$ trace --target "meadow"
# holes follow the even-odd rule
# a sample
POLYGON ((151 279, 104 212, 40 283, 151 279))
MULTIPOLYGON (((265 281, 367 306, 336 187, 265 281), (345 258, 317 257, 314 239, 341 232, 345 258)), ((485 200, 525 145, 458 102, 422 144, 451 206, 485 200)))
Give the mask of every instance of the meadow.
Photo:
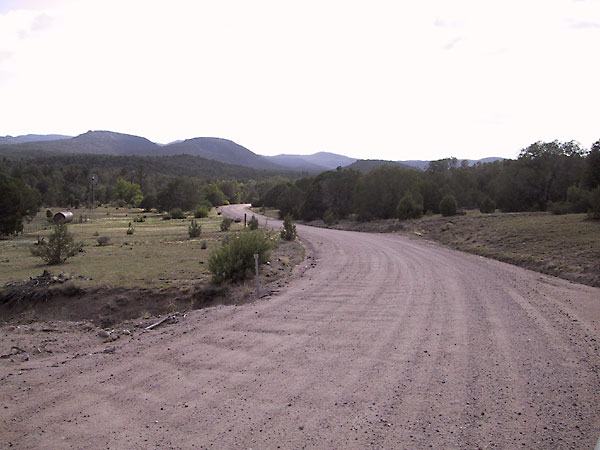
POLYGON ((210 254, 227 234, 244 229, 242 223, 233 223, 229 232, 220 232, 222 217, 218 215, 216 209, 212 209, 207 218, 196 219, 202 230, 200 237, 190 239, 188 233, 191 218, 163 220, 163 214, 144 212, 140 209, 128 208, 100 207, 92 211, 88 209, 72 209, 75 218, 69 229, 76 241, 83 243, 83 251, 58 266, 47 266, 42 260, 31 255, 28 248, 52 232, 52 227, 47 221, 43 210, 38 214, 32 223, 25 225, 24 233, 15 238, 0 240, 0 285, 15 280, 20 280, 39 275, 44 269, 83 276, 81 283, 86 286, 106 286, 158 288, 169 286, 179 286, 209 279, 210 275, 205 264, 210 254), (98 241, 100 237, 108 238, 106 245, 99 245, 98 241), (131 225, 134 234, 126 234, 131 225), (80 215, 84 221, 79 223, 80 215))

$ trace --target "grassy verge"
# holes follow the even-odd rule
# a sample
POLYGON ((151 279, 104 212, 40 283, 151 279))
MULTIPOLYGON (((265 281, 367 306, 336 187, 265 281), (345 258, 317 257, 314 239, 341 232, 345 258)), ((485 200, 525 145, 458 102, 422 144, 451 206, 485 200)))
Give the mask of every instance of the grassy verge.
POLYGON ((496 214, 486 215, 470 210, 467 215, 448 218, 434 216, 404 223, 407 230, 417 233, 425 237, 460 250, 496 259, 530 269, 586 284, 593 286, 600 286, 600 223, 596 221, 588 221, 585 214, 553 215, 542 213, 496 214))
POLYGON ((279 220, 279 209, 277 209, 269 207, 251 207, 250 210, 257 213, 265 216, 271 218, 279 220))
MULTIPOLYGON (((130 318, 168 313, 184 309, 193 309, 217 303, 243 303, 253 296, 254 284, 221 287, 215 287, 210 283, 212 276, 207 267, 207 260, 214 249, 228 236, 243 229, 243 223, 232 223, 230 231, 220 232, 221 217, 214 208, 207 218, 195 219, 202 228, 201 235, 190 240, 188 232, 191 218, 163 220, 163 214, 145 213, 140 209, 116 208, 98 208, 93 214, 90 221, 70 224, 69 229, 75 240, 84 244, 83 251, 60 265, 46 266, 40 258, 31 256, 29 249, 39 238, 46 237, 52 230, 42 214, 25 227, 25 233, 15 238, 0 240, 0 287, 9 284, 0 294, 13 294, 16 289, 21 297, 16 308, 1 310, 0 317, 29 317, 33 320, 52 318, 63 320, 90 319, 102 324, 116 323, 130 318), (21 281, 41 276, 45 268, 60 279, 58 283, 45 288, 34 281, 27 282, 29 287, 21 292, 21 281), (99 246, 99 238, 108 238, 108 243, 99 246), (131 222, 134 234, 126 234, 131 222), (143 218, 144 222, 136 222, 135 218, 143 218)), ((261 268, 261 285, 282 284, 293 268, 304 259, 304 248, 297 242, 289 243, 281 241, 275 232, 272 237, 278 243, 271 253, 271 260, 261 268)), ((80 216, 90 216, 89 210, 73 210, 77 222, 80 216)))

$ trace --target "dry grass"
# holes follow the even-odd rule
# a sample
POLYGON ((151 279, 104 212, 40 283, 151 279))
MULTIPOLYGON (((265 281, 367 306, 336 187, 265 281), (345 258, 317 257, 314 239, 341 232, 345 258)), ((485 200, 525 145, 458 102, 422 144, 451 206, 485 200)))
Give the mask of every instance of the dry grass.
MULTIPOLYGON (((191 240, 188 235, 189 219, 164 221, 160 214, 144 213, 138 209, 97 208, 94 213, 91 221, 68 225, 76 240, 84 242, 84 251, 61 265, 52 267, 53 273, 62 271, 85 276, 88 280, 81 282, 86 286, 112 286, 129 287, 142 286, 147 288, 173 286, 180 287, 189 282, 195 282, 210 278, 205 262, 212 251, 227 233, 221 232, 219 226, 222 219, 213 208, 208 218, 197 220, 202 227, 202 236, 191 240), (98 236, 109 237, 108 245, 98 246, 98 236), (130 221, 135 231, 131 236, 126 234, 130 221), (134 218, 145 215, 145 222, 134 222, 134 218), (202 249, 202 240, 207 242, 207 249, 202 249)), ((33 223, 25 227, 25 233, 17 238, 0 241, 0 286, 11 280, 20 280, 39 275, 46 267, 40 259, 30 255, 29 249, 39 237, 47 236, 51 231, 51 227, 44 231, 45 219, 42 211, 33 223)), ((89 215, 89 210, 74 210, 75 217, 89 215)), ((243 224, 233 223, 230 232, 238 231, 243 228, 243 224)))
POLYGON ((593 286, 600 286, 600 222, 586 220, 586 214, 554 215, 543 213, 494 214, 486 215, 470 210, 467 215, 444 218, 437 216, 427 217, 420 220, 405 222, 408 231, 419 233, 425 237, 457 249, 496 259, 527 268, 593 286))

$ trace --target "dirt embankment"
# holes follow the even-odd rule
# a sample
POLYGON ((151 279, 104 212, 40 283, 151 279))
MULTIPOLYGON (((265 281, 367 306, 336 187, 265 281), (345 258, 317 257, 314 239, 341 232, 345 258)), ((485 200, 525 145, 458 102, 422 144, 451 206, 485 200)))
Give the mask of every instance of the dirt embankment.
MULTIPOLYGON (((60 272, 52 273, 45 270, 41 275, 24 280, 11 282, 0 288, 0 321, 27 323, 43 320, 62 321, 88 321, 99 327, 108 327, 137 318, 152 318, 180 311, 190 311, 219 304, 244 304, 255 297, 255 282, 253 278, 244 284, 216 286, 204 280, 200 282, 188 282, 179 287, 147 288, 140 286, 135 288, 86 286, 84 276, 60 272)), ((261 268, 260 281, 264 295, 274 292, 288 282, 292 269, 304 259, 303 248, 297 244, 283 243, 271 252, 271 259, 268 264, 261 268)))

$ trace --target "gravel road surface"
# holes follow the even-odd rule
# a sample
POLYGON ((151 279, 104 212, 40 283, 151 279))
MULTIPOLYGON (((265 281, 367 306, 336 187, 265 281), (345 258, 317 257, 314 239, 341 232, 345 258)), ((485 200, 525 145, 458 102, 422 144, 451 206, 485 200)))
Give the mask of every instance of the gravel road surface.
MULTIPOLYGON (((100 341, 83 352, 58 354, 17 364, 0 363, 0 448, 77 448, 358 449, 473 448, 576 449, 593 448, 600 435, 600 289, 580 285, 400 235, 357 233, 298 226, 299 236, 308 249, 308 258, 294 280, 279 292, 246 305, 216 307, 190 313, 184 321, 115 341, 110 348, 100 341)), ((236 205, 223 209, 226 215, 243 217, 244 209, 236 205)), ((281 226, 269 218, 269 226, 281 226)))

